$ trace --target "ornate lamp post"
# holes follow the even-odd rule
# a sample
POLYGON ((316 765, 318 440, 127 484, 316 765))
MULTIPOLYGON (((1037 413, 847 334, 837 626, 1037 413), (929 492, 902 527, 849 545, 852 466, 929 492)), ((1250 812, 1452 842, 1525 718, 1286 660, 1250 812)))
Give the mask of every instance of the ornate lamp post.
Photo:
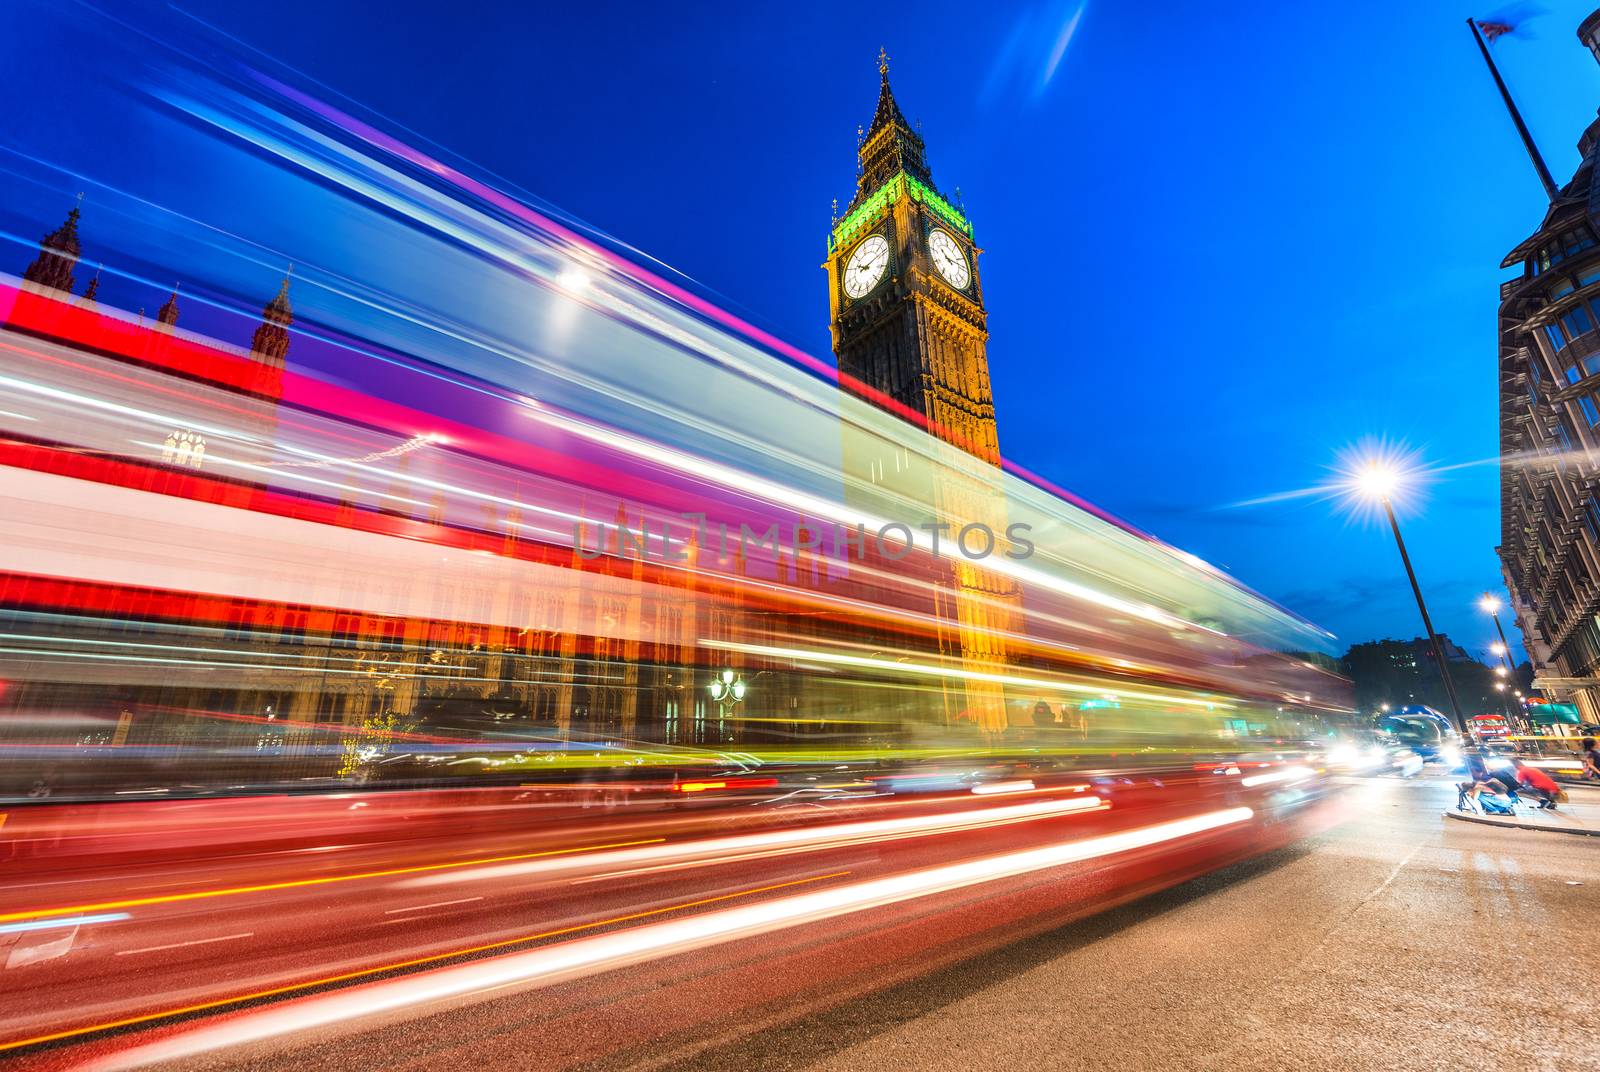
POLYGON ((724 669, 713 679, 708 688, 713 700, 719 704, 719 737, 725 738, 724 724, 734 708, 745 699, 747 687, 742 677, 733 669, 724 669))

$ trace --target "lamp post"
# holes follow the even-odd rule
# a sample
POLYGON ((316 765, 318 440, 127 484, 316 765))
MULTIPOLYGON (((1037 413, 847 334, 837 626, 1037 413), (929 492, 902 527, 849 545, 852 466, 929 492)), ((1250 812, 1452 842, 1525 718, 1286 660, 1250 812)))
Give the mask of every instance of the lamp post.
POLYGON ((1363 468, 1356 479, 1363 494, 1381 505, 1393 535, 1422 619, 1451 706, 1455 721, 1464 741, 1469 740, 1470 736, 1438 636, 1434 629, 1395 515, 1390 498, 1398 482, 1398 475, 1391 469, 1374 462, 1363 468))
POLYGON ((719 706, 718 734, 720 740, 726 740, 726 722, 735 707, 744 700, 748 688, 741 675, 731 669, 724 669, 714 677, 708 687, 711 697, 719 706))
POLYGON ((1485 592, 1479 601, 1479 607, 1490 615, 1495 624, 1499 640, 1499 647, 1495 650, 1501 657, 1508 671, 1514 674, 1515 669, 1509 658, 1509 646, 1498 616, 1498 611, 1502 605, 1499 599, 1489 592, 1485 592))

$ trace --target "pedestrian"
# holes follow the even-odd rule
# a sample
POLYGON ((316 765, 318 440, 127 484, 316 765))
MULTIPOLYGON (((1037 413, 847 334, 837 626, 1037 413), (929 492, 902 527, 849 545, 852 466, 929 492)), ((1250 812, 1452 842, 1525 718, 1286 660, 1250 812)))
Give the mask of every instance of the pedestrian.
POLYGON ((1596 749, 1596 739, 1592 737, 1584 737, 1581 741, 1581 758, 1583 763, 1582 778, 1593 780, 1600 780, 1600 753, 1596 749))
POLYGON ((1564 794, 1558 784, 1541 770, 1513 759, 1514 777, 1521 788, 1540 799, 1539 809, 1554 809, 1564 794))
MULTIPOLYGON (((1458 783, 1458 809, 1464 811, 1469 810, 1467 806, 1469 800, 1474 807, 1478 804, 1480 795, 1486 792, 1492 797, 1513 797, 1515 782, 1511 775, 1499 771, 1491 773, 1480 755, 1470 754, 1466 757, 1467 782, 1458 783)), ((1496 801, 1496 811, 1510 812, 1511 803, 1509 799, 1503 802, 1496 801)))

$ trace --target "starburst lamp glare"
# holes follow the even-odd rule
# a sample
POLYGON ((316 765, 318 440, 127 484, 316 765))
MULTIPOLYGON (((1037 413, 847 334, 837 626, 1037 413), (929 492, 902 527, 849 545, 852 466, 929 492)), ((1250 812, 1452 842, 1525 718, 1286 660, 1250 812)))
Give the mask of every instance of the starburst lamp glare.
POLYGON ((1375 460, 1363 466, 1356 475, 1356 486, 1365 497, 1380 501, 1388 499, 1398 485, 1398 475, 1394 469, 1375 460))

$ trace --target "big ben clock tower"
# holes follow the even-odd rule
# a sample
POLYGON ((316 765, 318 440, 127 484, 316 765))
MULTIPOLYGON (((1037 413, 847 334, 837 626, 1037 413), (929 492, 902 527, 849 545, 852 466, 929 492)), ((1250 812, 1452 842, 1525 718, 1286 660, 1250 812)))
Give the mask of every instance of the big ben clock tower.
POLYGON ((834 348, 841 373, 887 396, 926 418, 935 434, 994 465, 999 461, 998 438, 986 354, 987 332, 972 229, 964 214, 936 191, 926 160, 923 138, 907 123, 890 90, 887 56, 880 52, 881 87, 876 112, 859 148, 860 163, 856 195, 831 233, 828 260, 834 348))
MULTIPOLYGON (((887 55, 879 51, 881 86, 875 114, 860 143, 857 193, 831 231, 828 261, 833 346, 845 385, 872 403, 886 397, 924 419, 929 432, 972 457, 954 464, 919 463, 935 471, 919 473, 907 451, 886 463, 879 440, 847 434, 843 459, 850 486, 892 485, 883 489, 929 505, 938 520, 956 527, 980 521, 998 534, 1006 531, 997 428, 986 353, 988 335, 972 227, 962 211, 937 192, 927 163, 923 139, 904 117, 889 87, 887 55)), ((948 664, 970 672, 952 676, 942 704, 946 721, 971 720, 990 733, 1004 730, 1007 720, 1003 687, 984 679, 1008 667, 1007 634, 1016 630, 1021 598, 1013 582, 956 554, 941 571, 932 610, 941 625, 940 653, 948 664)))

